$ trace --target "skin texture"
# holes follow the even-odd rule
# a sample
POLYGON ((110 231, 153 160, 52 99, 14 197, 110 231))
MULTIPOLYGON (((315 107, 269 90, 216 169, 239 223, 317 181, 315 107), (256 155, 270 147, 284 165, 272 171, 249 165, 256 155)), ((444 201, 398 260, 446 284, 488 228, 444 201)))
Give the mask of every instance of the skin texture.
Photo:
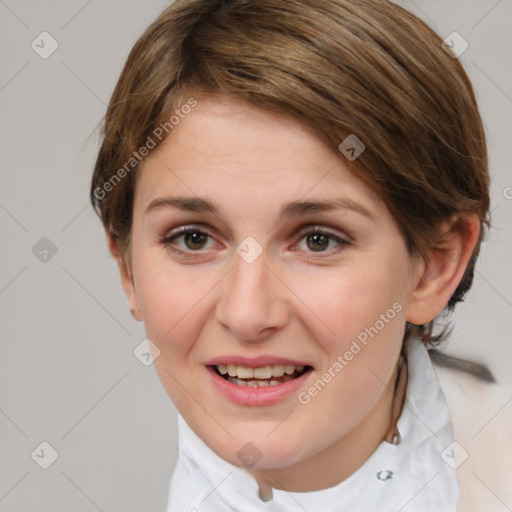
POLYGON ((406 320, 424 324, 440 313, 460 280, 478 236, 479 222, 474 216, 465 215, 465 230, 455 229, 461 223, 448 222, 440 228, 445 233, 443 251, 435 251, 427 262, 410 256, 403 235, 383 202, 350 172, 342 156, 327 145, 311 128, 292 118, 265 112, 232 98, 205 98, 176 126, 165 141, 145 158, 138 170, 129 260, 122 260, 114 240, 110 239, 110 250, 119 263, 123 285, 134 318, 144 321, 148 338, 159 347, 160 355, 154 363, 162 384, 187 423, 218 455, 236 466, 244 466, 236 453, 249 441, 261 452, 261 459, 248 471, 260 482, 291 491, 308 491, 330 487, 348 477, 367 459, 383 439, 390 425, 396 369, 406 320), (246 356, 273 355, 309 362, 314 369, 301 391, 307 390, 346 351, 361 332, 374 325, 395 304, 395 315, 308 404, 300 404, 296 393, 275 405, 256 407, 236 405, 215 391, 204 365, 210 358, 226 355, 246 356), (347 207, 279 220, 280 207, 290 201, 333 199, 342 197, 365 207, 371 218, 347 207), (167 206, 144 212, 153 199, 170 196, 206 197, 219 205, 218 214, 186 212, 167 206), (235 252, 237 247, 248 235, 254 238, 264 251, 254 262, 248 263, 235 252), (166 244, 162 239, 175 234, 176 227, 192 225, 210 236, 192 242, 181 236, 166 244), (322 239, 319 249, 311 238, 300 231, 318 226, 349 243, 341 244, 334 239, 322 239), (169 246, 184 250, 183 256, 171 250, 169 246))

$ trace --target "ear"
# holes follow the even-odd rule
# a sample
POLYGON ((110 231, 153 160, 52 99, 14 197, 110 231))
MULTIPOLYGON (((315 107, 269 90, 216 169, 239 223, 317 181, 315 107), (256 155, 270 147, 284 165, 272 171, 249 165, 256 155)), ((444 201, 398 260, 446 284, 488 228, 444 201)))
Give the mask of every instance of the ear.
POLYGON ((429 255, 427 259, 422 261, 417 268, 415 287, 411 293, 407 311, 406 321, 416 325, 423 325, 434 319, 443 310, 462 279, 480 235, 481 225, 479 217, 475 214, 458 214, 440 226, 439 235, 439 242, 429 255))
POLYGON ((141 309, 135 292, 135 288, 131 268, 131 262, 125 260, 120 250, 118 240, 109 233, 107 233, 107 238, 109 250, 111 254, 117 262, 119 268, 121 280, 124 292, 128 300, 131 314, 136 320, 141 321, 143 320, 141 309))

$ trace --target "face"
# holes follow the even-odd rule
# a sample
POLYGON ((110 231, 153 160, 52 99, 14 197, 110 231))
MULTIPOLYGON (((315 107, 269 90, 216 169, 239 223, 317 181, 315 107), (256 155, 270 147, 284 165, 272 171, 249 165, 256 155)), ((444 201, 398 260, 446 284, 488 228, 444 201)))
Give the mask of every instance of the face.
POLYGON ((139 169, 134 202, 131 250, 132 281, 124 283, 132 307, 145 323, 147 336, 161 351, 154 364, 165 389, 188 424, 219 456, 238 466, 245 465, 239 452, 244 447, 258 456, 253 468, 285 468, 322 454, 348 437, 370 432, 365 426, 378 414, 385 425, 390 402, 387 398, 400 350, 415 273, 402 234, 383 202, 349 171, 342 155, 329 147, 313 130, 294 119, 265 112, 234 99, 204 99, 176 126, 165 141, 145 158, 139 169))

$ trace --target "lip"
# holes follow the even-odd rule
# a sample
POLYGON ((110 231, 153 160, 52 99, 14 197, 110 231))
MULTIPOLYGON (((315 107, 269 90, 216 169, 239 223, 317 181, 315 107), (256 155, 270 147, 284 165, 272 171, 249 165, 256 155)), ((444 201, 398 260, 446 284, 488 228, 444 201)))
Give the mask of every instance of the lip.
POLYGON ((269 365, 279 365, 277 364, 296 366, 312 366, 310 363, 296 360, 268 355, 263 355, 251 358, 242 356, 223 356, 212 359, 204 363, 207 366, 216 366, 222 364, 226 365, 230 364, 240 366, 244 366, 252 368, 257 368, 269 365))
MULTIPOLYGON (((247 387, 239 386, 230 382, 219 375, 212 366, 205 366, 215 388, 226 398, 232 402, 239 405, 253 407, 272 405, 282 401, 297 393, 314 371, 312 366, 300 376, 292 380, 274 386, 260 387, 247 387)), ((215 364, 244 364, 242 363, 226 363, 220 362, 215 364)), ((253 367, 263 366, 258 358, 258 365, 253 367)), ((293 362, 288 363, 273 363, 276 364, 297 364, 293 362)), ((235 359, 221 358, 223 360, 228 360, 232 361, 235 359)), ((247 358, 245 365, 249 366, 247 358)), ((250 362, 256 361, 251 358, 250 362)), ((240 361, 240 357, 235 360, 240 361)), ((285 361, 280 358, 279 361, 285 361)), ((275 357, 272 361, 276 361, 275 357)))

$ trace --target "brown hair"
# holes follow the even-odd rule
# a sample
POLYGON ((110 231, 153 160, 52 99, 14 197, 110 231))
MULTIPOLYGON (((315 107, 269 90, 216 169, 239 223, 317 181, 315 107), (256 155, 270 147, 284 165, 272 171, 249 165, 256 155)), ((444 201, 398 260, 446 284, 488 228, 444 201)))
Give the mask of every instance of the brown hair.
MULTIPOLYGON (((119 172, 163 122, 194 93, 230 95, 263 109, 293 116, 309 124, 336 149, 349 134, 355 134, 367 149, 348 166, 382 197, 403 232, 411 254, 426 256, 436 245, 436 232, 440 222, 462 212, 476 212, 484 227, 488 225, 489 181, 485 135, 472 86, 460 62, 442 48, 442 39, 421 20, 395 4, 381 0, 176 0, 150 25, 131 50, 109 104, 102 126, 103 138, 94 169, 90 193, 91 201, 107 232, 116 239, 125 258, 129 248, 136 171, 119 172)), ((469 291, 484 229, 462 280, 446 307, 449 311, 469 291)), ((407 325, 406 338, 416 335, 429 342, 442 338, 432 334, 432 322, 423 326, 407 325)))

